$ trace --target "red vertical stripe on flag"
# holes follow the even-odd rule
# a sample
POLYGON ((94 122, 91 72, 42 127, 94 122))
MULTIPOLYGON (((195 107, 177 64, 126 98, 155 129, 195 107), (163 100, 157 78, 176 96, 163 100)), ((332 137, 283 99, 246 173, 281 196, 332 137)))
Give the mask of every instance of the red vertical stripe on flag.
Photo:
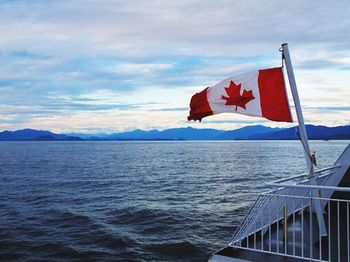
POLYGON ((188 116, 188 120, 197 120, 201 121, 202 118, 211 115, 213 115, 213 112, 208 102, 207 96, 207 92, 208 86, 207 88, 200 92, 192 96, 190 103, 190 115, 188 116))
POLYGON ((292 119, 285 86, 282 69, 281 66, 277 68, 259 70, 258 83, 260 96, 262 115, 266 118, 275 121, 289 122, 293 122, 292 119))

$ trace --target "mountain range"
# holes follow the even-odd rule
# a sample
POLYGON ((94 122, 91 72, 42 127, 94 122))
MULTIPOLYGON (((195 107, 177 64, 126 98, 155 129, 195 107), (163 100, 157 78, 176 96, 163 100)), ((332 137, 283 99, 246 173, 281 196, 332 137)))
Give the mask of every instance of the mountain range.
MULTIPOLYGON (((297 127, 287 128, 273 128, 259 125, 249 126, 230 131, 213 129, 196 129, 191 127, 166 129, 161 131, 157 130, 143 131, 145 130, 135 130, 126 132, 107 134, 84 134, 74 133, 58 134, 48 131, 29 129, 25 129, 14 131, 6 131, 0 132, 0 141, 107 141, 140 140, 294 140, 298 139, 297 127)), ((308 134, 310 140, 323 140, 350 139, 350 125, 333 127, 307 125, 306 127, 308 134)))
POLYGON ((60 134, 56 134, 49 131, 38 130, 30 129, 21 129, 23 130, 11 131, 6 131, 0 132, 0 141, 70 141, 83 140, 79 137, 69 136, 68 135, 60 134))

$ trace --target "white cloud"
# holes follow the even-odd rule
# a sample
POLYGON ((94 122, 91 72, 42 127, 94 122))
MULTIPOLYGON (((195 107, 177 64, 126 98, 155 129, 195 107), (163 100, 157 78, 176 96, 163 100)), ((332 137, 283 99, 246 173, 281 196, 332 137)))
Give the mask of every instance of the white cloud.
POLYGON ((157 71, 162 70, 168 69, 172 67, 172 64, 160 63, 120 63, 122 64, 117 64, 112 66, 106 67, 106 71, 119 74, 137 74, 152 73, 157 71))

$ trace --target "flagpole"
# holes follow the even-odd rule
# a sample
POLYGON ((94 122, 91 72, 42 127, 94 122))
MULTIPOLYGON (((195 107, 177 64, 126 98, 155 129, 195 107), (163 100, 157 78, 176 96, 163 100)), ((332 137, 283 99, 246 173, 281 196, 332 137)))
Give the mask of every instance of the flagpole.
MULTIPOLYGON (((288 47, 288 43, 283 43, 281 46, 282 50, 283 58, 285 62, 287 72, 291 90, 296 112, 299 126, 299 132, 301 141, 303 145, 306 163, 309 173, 310 180, 310 184, 316 185, 317 183, 314 173, 313 164, 311 157, 310 149, 308 139, 307 132, 305 126, 298 93, 295 79, 291 60, 288 47)), ((327 235, 325 224, 323 216, 323 212, 321 206, 320 201, 314 201, 317 217, 319 222, 321 235, 323 236, 327 235)), ((312 190, 311 194, 315 197, 320 197, 317 195, 317 191, 312 190)))
POLYGON ((308 138, 305 126, 298 93, 295 79, 291 60, 287 43, 283 43, 285 44, 282 44, 282 50, 283 56, 285 63, 291 90, 295 106, 299 127, 299 131, 301 142, 303 143, 304 149, 304 153, 307 166, 309 173, 310 177, 314 175, 313 168, 313 164, 311 160, 310 147, 309 148, 308 138))

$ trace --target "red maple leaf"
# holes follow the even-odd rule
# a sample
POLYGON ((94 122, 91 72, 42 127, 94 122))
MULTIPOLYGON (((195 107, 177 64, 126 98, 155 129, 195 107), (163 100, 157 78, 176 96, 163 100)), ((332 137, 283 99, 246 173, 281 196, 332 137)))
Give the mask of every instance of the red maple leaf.
POLYGON ((246 109, 246 105, 247 103, 255 98, 253 95, 252 90, 248 91, 244 88, 242 95, 240 94, 241 88, 241 84, 237 85, 232 81, 230 81, 230 83, 229 87, 225 87, 226 92, 228 96, 229 97, 222 95, 221 99, 226 100, 226 104, 224 105, 234 105, 236 106, 235 110, 237 111, 238 106, 244 109, 246 109))

